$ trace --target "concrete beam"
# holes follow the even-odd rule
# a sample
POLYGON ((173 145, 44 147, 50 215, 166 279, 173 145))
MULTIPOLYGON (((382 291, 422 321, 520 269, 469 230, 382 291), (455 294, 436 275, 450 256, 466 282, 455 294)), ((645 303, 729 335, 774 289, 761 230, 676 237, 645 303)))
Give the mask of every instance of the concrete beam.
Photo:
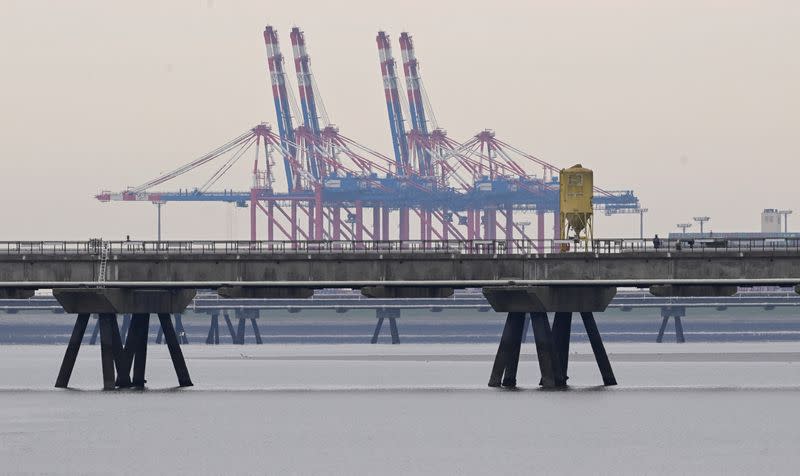
POLYGON ((9 288, 0 288, 0 299, 28 299, 34 296, 35 290, 31 289, 9 288))
POLYGON ((65 289, 53 289, 53 295, 66 312, 78 314, 87 313, 108 313, 112 314, 133 313, 165 313, 170 314, 183 312, 195 296, 197 291, 186 289, 164 290, 149 290, 106 288, 70 288, 65 289))
POLYGON ((314 293, 313 289, 301 287, 282 287, 269 288, 262 287, 224 286, 216 289, 219 297, 228 298, 280 299, 302 299, 311 297, 314 293))
POLYGON ((616 294, 616 287, 546 286, 498 286, 483 288, 483 293, 489 303, 496 312, 603 312, 616 294))
POLYGON ((650 286, 649 291, 653 296, 660 297, 727 297, 735 295, 738 290, 738 286, 718 285, 656 285, 650 286))
POLYGON ((402 287, 380 286, 369 286, 361 288, 361 294, 367 297, 374 298, 404 299, 421 298, 445 298, 450 297, 454 294, 454 289, 450 287, 402 287))

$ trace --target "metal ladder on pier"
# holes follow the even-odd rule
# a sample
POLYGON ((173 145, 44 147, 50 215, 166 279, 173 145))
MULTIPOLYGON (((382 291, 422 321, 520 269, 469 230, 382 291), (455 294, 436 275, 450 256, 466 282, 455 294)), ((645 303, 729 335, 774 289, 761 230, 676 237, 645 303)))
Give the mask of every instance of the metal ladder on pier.
POLYGON ((110 252, 110 248, 108 243, 102 241, 100 252, 100 265, 98 275, 98 282, 101 288, 106 281, 107 277, 108 260, 110 252))

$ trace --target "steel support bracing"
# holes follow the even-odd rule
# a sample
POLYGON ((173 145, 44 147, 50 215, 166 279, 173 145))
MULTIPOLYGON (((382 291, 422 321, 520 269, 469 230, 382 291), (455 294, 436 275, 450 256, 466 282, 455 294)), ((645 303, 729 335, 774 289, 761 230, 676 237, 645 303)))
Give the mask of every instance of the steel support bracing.
POLYGON ((592 312, 582 312, 581 315, 583 322, 586 331, 599 369, 603 379, 604 385, 609 386, 617 384, 611 365, 605 350, 603 343, 592 312))
MULTIPOLYGON (((130 316, 130 325, 123 345, 116 313, 102 313, 98 315, 103 390, 132 387, 143 388, 146 382, 145 375, 148 335, 149 337, 149 313, 136 313, 130 316)), ((61 365, 55 386, 59 388, 67 388, 90 316, 90 313, 82 313, 77 316, 75 325, 61 365)), ((183 356, 178 338, 169 314, 159 314, 159 319, 180 386, 191 386, 192 384, 183 356)))
POLYGON ((400 316, 400 309, 376 309, 376 315, 377 321, 371 341, 372 344, 377 343, 384 321, 384 319, 388 319, 390 328, 391 340, 391 344, 399 344, 400 342, 397 320, 400 316))
POLYGON ((563 377, 563 381, 556 384, 559 386, 567 385, 568 375, 568 366, 572 313, 568 312, 556 312, 553 321, 552 331, 555 350, 558 357, 561 368, 560 376, 563 377))
POLYGON ((557 352, 547 314, 543 312, 534 312, 530 314, 541 375, 540 385, 545 388, 553 388, 565 385, 566 380, 562 371, 563 367, 561 363, 560 357, 557 352))
POLYGON ((682 322, 682 317, 685 316, 685 307, 666 307, 661 309, 662 321, 657 335, 656 342, 662 344, 665 331, 671 316, 674 321, 676 342, 679 343, 685 343, 685 337, 682 322))
POLYGON ((677 315, 673 316, 675 326, 676 334, 676 341, 679 343, 685 343, 685 340, 681 317, 681 316, 677 315))
POLYGON ((263 343, 259 327, 257 323, 257 319, 255 318, 250 318, 251 323, 254 333, 256 341, 256 344, 261 344, 263 343))
POLYGON ((225 321, 230 335, 232 340, 232 343, 235 344, 237 343, 237 334, 234 328, 228 312, 224 311, 223 313, 223 317, 225 321))
POLYGON ((669 320, 669 316, 667 315, 662 318, 662 320, 656 340, 657 343, 662 343, 664 334, 665 331, 669 320))
POLYGON ((384 317, 378 317, 376 326, 374 330, 373 336, 371 340, 371 344, 376 344, 378 341, 379 335, 384 321, 384 317))
POLYGON ((245 341, 246 327, 246 320, 237 310, 238 318, 238 326, 236 339, 235 343, 240 345, 244 345, 245 341))
POLYGON ((525 313, 513 312, 508 314, 494 362, 488 385, 491 387, 516 387, 516 376, 518 365, 522 339, 525 325, 525 313))
POLYGON ((88 314, 78 314, 62 363, 56 382, 55 387, 60 388, 67 388, 74 366, 88 323, 90 315, 88 314))
POLYGON ((169 313, 159 313, 158 316, 164 336, 173 364, 176 373, 178 378, 179 386, 184 387, 193 385, 190 378, 189 374, 172 321, 169 313))
POLYGON ((219 312, 213 312, 211 316, 209 331, 206 340, 206 344, 210 345, 219 343, 219 312))

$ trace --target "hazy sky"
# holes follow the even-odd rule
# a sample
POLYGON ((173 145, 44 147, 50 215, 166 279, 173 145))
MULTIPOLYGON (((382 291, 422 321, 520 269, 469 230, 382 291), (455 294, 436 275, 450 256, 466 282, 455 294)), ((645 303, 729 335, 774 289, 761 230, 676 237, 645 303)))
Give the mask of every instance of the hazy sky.
MULTIPOLYGON (((325 2, 188 0, 135 2, 0 0, 0 146, 3 152, 0 185, 2 236, 0 240, 150 237, 155 234, 155 207, 149 204, 100 204, 92 196, 101 190, 136 185, 205 153, 262 121, 274 123, 275 117, 266 70, 262 31, 268 23, 278 28, 285 55, 290 56, 288 33, 293 25, 304 29, 314 71, 330 116, 344 134, 389 154, 390 142, 375 40, 379 28, 390 33, 397 58, 399 32, 408 30, 414 38, 422 74, 440 125, 461 141, 484 128, 493 128, 501 138, 554 164, 566 167, 578 162, 595 170, 595 183, 607 189, 634 189, 650 212, 646 217, 646 234, 666 233, 695 214, 711 215, 713 230, 757 230, 760 210, 767 207, 800 209, 797 187, 800 164, 800 1, 453 1, 347 1, 325 2)), ((165 233, 168 238, 247 238, 248 212, 223 205, 170 204, 165 207, 165 233)), ((638 217, 598 217, 596 236, 638 236, 638 217)), ((247 188, 251 181, 245 165, 223 185, 247 188)), ((790 219, 790 228, 800 228, 800 215, 790 219)))

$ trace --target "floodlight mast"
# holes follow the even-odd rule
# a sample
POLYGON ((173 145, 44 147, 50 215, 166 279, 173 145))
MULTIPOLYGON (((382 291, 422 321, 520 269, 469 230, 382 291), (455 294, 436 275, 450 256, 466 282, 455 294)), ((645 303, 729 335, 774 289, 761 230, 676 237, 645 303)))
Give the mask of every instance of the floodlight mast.
POLYGON ((794 212, 791 210, 779 210, 778 213, 782 215, 783 215, 784 229, 784 233, 788 233, 788 215, 792 214, 794 212))
POLYGON ((676 225, 676 226, 682 230, 682 234, 686 235, 686 230, 691 227, 692 227, 692 223, 680 223, 676 225))
POLYGON ((699 222, 700 226, 700 232, 701 236, 703 235, 704 231, 704 223, 710 220, 710 217, 706 216, 697 216, 693 217, 694 222, 699 222))

